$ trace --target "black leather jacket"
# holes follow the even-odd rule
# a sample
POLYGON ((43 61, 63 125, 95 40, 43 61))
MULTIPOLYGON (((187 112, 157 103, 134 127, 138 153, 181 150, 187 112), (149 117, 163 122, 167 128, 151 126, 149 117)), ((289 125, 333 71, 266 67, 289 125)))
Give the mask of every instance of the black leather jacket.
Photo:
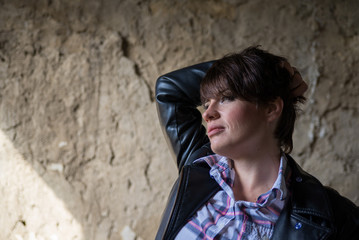
MULTIPOLYGON (((202 121, 201 115, 197 108, 200 104, 199 85, 206 72, 213 62, 205 62, 169 73, 160 77, 157 81, 156 90, 157 109, 160 121, 169 144, 177 161, 179 176, 172 189, 167 204, 157 235, 156 240, 170 240, 175 238, 179 231, 196 212, 202 206, 221 188, 209 175, 209 168, 207 164, 194 164, 193 161, 201 157, 213 154, 202 121)), ((324 186, 315 178, 301 169, 288 154, 288 163, 292 171, 290 189, 291 194, 290 199, 281 213, 274 229, 272 239, 288 239, 292 240, 315 239, 359 239, 359 208, 347 199, 341 196, 334 190, 324 186)))

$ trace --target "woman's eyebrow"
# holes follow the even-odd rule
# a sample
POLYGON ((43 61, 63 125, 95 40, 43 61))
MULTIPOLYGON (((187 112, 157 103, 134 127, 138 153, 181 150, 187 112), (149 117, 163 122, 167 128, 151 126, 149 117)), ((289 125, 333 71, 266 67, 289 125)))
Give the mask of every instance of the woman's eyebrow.
POLYGON ((218 96, 231 96, 235 95, 230 89, 226 89, 221 91, 218 93, 218 96))

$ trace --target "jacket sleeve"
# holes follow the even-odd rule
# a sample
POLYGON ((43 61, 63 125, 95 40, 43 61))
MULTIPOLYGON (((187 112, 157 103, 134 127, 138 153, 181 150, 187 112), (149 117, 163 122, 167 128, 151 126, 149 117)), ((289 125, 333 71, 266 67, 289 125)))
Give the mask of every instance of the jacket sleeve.
POLYGON ((191 66, 165 74, 157 79, 156 86, 156 94, 157 110, 161 126, 167 141, 177 162, 179 172, 185 164, 189 164, 191 154, 209 142, 205 128, 202 124, 202 117, 197 107, 201 104, 199 91, 200 87, 200 83, 207 71, 213 63, 212 61, 191 66))

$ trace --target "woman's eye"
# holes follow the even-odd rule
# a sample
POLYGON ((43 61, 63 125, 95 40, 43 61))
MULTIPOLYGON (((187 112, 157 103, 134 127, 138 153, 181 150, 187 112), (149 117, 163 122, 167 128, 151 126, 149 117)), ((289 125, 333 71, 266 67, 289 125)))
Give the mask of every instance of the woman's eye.
POLYGON ((228 101, 233 101, 234 99, 234 97, 230 96, 223 96, 220 100, 221 103, 228 101))
POLYGON ((203 106, 204 110, 207 110, 209 106, 209 103, 205 103, 201 106, 203 106))

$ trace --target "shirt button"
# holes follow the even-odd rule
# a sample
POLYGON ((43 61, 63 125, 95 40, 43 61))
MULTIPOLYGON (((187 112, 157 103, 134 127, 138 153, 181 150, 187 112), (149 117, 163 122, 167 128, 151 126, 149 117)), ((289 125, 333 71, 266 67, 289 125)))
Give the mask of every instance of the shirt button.
POLYGON ((297 177, 296 180, 298 182, 302 182, 302 178, 301 177, 297 177))
POLYGON ((302 223, 299 222, 295 224, 295 229, 298 230, 302 228, 302 223))

